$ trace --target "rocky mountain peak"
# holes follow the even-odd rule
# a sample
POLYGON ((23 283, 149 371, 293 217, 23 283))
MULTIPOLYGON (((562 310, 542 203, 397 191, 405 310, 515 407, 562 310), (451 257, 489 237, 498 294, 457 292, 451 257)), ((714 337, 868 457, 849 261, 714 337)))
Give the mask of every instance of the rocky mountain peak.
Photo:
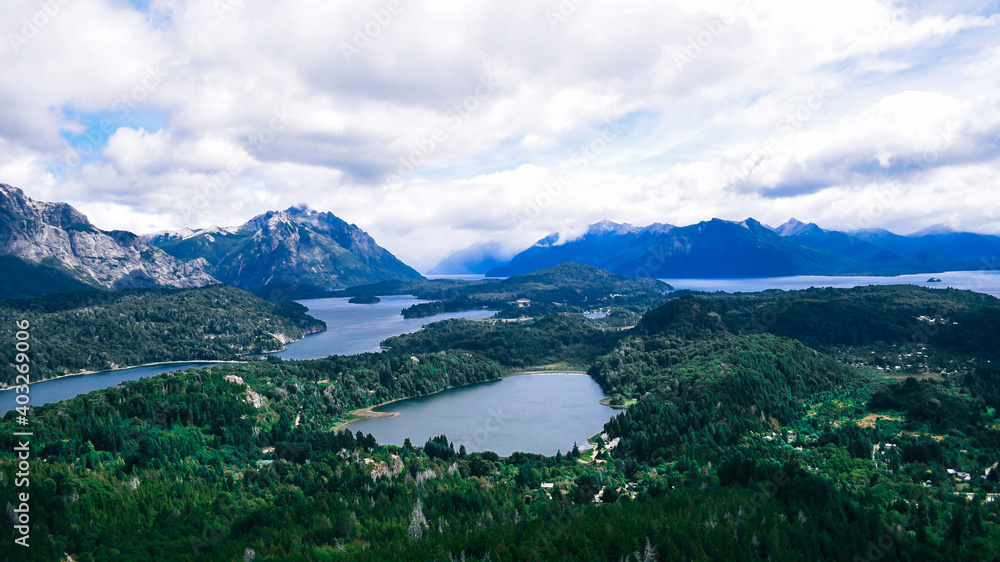
POLYGON ((216 281, 197 264, 185 263, 148 244, 142 237, 126 231, 103 231, 94 226, 85 215, 68 204, 36 201, 29 198, 18 188, 0 183, 0 255, 13 256, 23 261, 30 268, 43 267, 96 288, 173 287, 181 288, 203 286, 216 281))
POLYGON ((606 234, 619 235, 637 231, 638 230, 627 223, 618 223, 606 220, 589 225, 586 235, 601 235, 606 234))
POLYGON ((779 235, 784 237, 793 236, 809 232, 816 231, 822 232, 822 229, 813 223, 805 223, 794 218, 792 218, 773 230, 779 235))

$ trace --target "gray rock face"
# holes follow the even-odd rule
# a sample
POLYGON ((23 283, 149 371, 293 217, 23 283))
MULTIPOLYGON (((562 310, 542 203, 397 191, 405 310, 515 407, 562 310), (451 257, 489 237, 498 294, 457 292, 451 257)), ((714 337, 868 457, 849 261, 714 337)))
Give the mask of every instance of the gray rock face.
POLYGON ((308 287, 320 290, 330 290, 394 279, 422 279, 421 275, 376 243, 374 239, 361 229, 327 212, 319 212, 303 207, 293 207, 283 211, 270 211, 255 217, 240 227, 219 228, 214 227, 200 231, 161 232, 146 236, 146 240, 180 259, 205 258, 213 275, 225 283, 248 290, 256 290, 262 287, 308 287))
POLYGON ((199 287, 217 282, 207 271, 207 263, 203 260, 182 261, 151 245, 137 235, 124 231, 103 231, 92 225, 86 216, 68 204, 35 201, 25 196, 21 189, 0 183, 0 256, 14 256, 29 264, 45 266, 61 270, 70 276, 94 287, 111 289, 159 287, 182 288, 199 287))

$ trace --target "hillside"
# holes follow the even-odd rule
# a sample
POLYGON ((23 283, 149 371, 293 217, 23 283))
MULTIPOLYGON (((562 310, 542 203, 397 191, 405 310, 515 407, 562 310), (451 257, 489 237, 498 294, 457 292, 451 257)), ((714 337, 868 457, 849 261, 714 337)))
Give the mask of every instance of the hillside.
MULTIPOLYGON (((307 315, 304 307, 295 303, 278 304, 234 288, 217 285, 209 287, 185 290, 132 290, 62 294, 0 302, 0 337, 14 342, 15 319, 30 321, 32 375, 33 381, 81 371, 95 371, 165 361, 206 360, 229 360, 280 349, 286 343, 326 329, 326 324, 307 315)), ((0 362, 13 364, 15 349, 5 345, 0 351, 0 362)), ((0 382, 3 386, 13 383, 15 370, 5 370, 0 382)))
POLYGON ((21 297, 31 297, 55 293, 81 291, 93 291, 98 289, 70 275, 60 268, 40 264, 32 264, 14 256, 0 256, 0 269, 4 274, 0 281, 0 300, 21 297))
POLYGON ((203 261, 174 258, 134 234, 123 231, 104 231, 91 224, 87 217, 68 204, 41 202, 30 199, 18 188, 0 183, 0 256, 5 257, 0 263, 5 278, 0 284, 0 298, 37 295, 63 291, 91 289, 154 288, 158 287, 185 288, 204 286, 216 281, 205 271, 203 261))

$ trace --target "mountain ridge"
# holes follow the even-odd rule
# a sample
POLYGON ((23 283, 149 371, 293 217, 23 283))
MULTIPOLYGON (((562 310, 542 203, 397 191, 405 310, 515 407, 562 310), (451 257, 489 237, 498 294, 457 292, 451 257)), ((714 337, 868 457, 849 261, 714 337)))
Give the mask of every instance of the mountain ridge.
POLYGON ((185 229, 148 235, 151 242, 173 256, 184 259, 203 258, 208 264, 208 270, 222 282, 261 294, 274 292, 285 298, 299 298, 304 295, 393 279, 423 279, 421 275, 378 244, 366 232, 331 213, 315 211, 301 204, 282 211, 268 211, 252 218, 238 227, 211 227, 199 230, 185 229))
POLYGON ((236 227, 185 228, 142 235, 122 230, 102 230, 93 225, 87 216, 67 203, 34 201, 19 188, 0 183, 0 267, 6 273, 0 284, 0 299, 35 296, 59 292, 145 288, 195 288, 220 282, 274 298, 292 299, 318 295, 325 291, 392 279, 423 279, 420 273, 398 259, 360 228, 328 212, 319 212, 302 205, 281 211, 267 211, 236 227))
POLYGON ((0 183, 0 256, 7 256, 22 278, 16 285, 9 284, 0 292, 4 298, 28 294, 43 294, 49 285, 56 290, 151 288, 192 288, 217 283, 215 279, 204 271, 204 264, 197 261, 178 260, 130 232, 118 230, 104 231, 94 226, 84 214, 67 203, 37 201, 27 197, 20 188, 0 183), (29 286, 36 283, 44 285, 33 292, 29 286))
POLYGON ((952 231, 939 225, 910 236, 901 236, 882 229, 845 232, 824 229, 815 224, 792 219, 777 227, 768 227, 751 218, 740 221, 713 219, 682 227, 655 224, 645 227, 613 224, 620 228, 609 228, 607 221, 594 224, 579 238, 561 243, 559 233, 550 234, 516 255, 507 264, 488 270, 488 277, 508 277, 550 267, 565 260, 583 263, 625 275, 668 278, 728 278, 806 275, 894 275, 980 268, 984 259, 1000 254, 1000 237, 952 231))

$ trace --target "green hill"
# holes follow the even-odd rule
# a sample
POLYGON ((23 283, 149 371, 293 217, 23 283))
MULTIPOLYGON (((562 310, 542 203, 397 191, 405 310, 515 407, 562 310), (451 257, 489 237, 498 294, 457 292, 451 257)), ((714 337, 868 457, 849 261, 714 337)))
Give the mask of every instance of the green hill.
MULTIPOLYGON (((307 315, 304 307, 295 303, 278 304, 231 287, 216 285, 204 288, 183 290, 134 290, 68 293, 0 302, 0 338, 13 342, 15 320, 25 319, 30 321, 32 380, 39 380, 65 374, 131 366, 153 362, 195 360, 229 360, 282 348, 283 344, 326 329, 325 324, 307 315)), ((0 347, 0 363, 14 363, 13 346, 0 347)), ((14 379, 14 370, 5 370, 0 383, 11 384, 14 379)))

